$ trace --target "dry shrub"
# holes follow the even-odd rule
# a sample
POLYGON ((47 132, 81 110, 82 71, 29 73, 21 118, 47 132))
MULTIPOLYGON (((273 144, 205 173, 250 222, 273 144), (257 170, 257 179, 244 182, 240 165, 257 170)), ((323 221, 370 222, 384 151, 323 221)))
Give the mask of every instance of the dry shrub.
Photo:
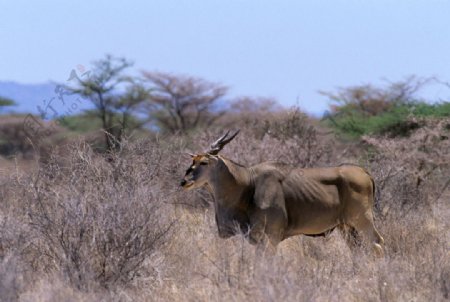
POLYGON ((0 266, 0 294, 3 301, 13 301, 18 299, 18 295, 23 289, 23 284, 21 268, 18 264, 17 257, 11 253, 0 258, 1 259, 0 266))
MULTIPOLYGON (((151 255, 163 245, 174 224, 171 218, 167 195, 162 189, 163 183, 159 179, 162 169, 160 148, 144 149, 144 143, 124 146, 121 153, 109 154, 107 157, 95 154, 89 146, 83 143, 72 145, 72 151, 62 159, 57 156, 53 157, 33 175, 21 178, 15 189, 22 191, 23 197, 14 201, 17 207, 26 211, 26 215, 19 216, 29 232, 27 239, 32 241, 29 245, 17 244, 28 248, 22 252, 24 259, 33 270, 51 275, 57 273, 65 277, 74 288, 86 291, 100 287, 107 288, 128 284, 138 277, 150 277, 155 274, 154 269, 147 263, 151 255)), ((7 236, 2 236, 2 243, 8 243, 7 236)))
POLYGON ((0 127, 0 155, 7 157, 11 156, 18 152, 22 153, 24 157, 30 157, 33 152, 32 145, 27 138, 27 135, 23 128, 23 122, 25 117, 23 116, 13 117, 15 116, 7 116, 1 118, 0 127))
MULTIPOLYGON (((412 141, 393 140, 388 138, 368 138, 376 152, 370 158, 362 154, 349 160, 367 163, 380 188, 381 212, 376 215, 376 225, 385 239, 386 257, 378 260, 363 249, 352 253, 338 230, 326 238, 294 237, 280 243, 276 257, 262 257, 241 235, 223 241, 218 235, 209 193, 183 192, 177 183, 190 161, 181 151, 201 151, 222 133, 211 129, 195 136, 162 137, 144 141, 125 142, 117 154, 96 155, 84 142, 73 145, 65 156, 55 155, 34 174, 15 176, 0 184, 0 223, 0 295, 9 299, 56 301, 269 301, 278 300, 301 301, 437 301, 448 299, 450 290, 449 224, 450 218, 448 204, 450 193, 442 190, 449 176, 446 166, 441 165, 423 178, 418 186, 415 172, 424 147, 412 141), (376 147, 377 142, 389 145, 390 149, 376 147), (397 149, 401 144, 410 148, 397 149)), ((300 166, 310 166, 335 164, 331 146, 301 115, 293 111, 258 121, 267 128, 240 126, 242 132, 223 152, 227 157, 247 165, 267 160, 279 160, 300 166)), ((431 154, 448 154, 447 141, 442 139, 422 156, 438 163, 431 154)))
MULTIPOLYGON (((318 130, 312 123, 306 115, 294 106, 292 109, 276 112, 264 112, 260 115, 247 116, 239 123, 233 124, 233 128, 240 128, 241 132, 234 140, 234 141, 225 148, 221 154, 240 163, 247 165, 251 165, 266 161, 276 161, 299 167, 305 167, 329 165, 331 161, 333 140, 320 134, 318 130)), ((195 152, 203 151, 225 131, 223 129, 212 131, 205 131, 201 136, 196 138, 200 140, 200 146, 195 152)))
POLYGON ((8 158, 13 156, 21 158, 30 159, 36 158, 36 152, 40 154, 41 159, 45 159, 51 152, 52 147, 59 144, 63 144, 66 140, 64 134, 64 129, 54 122, 45 121, 37 117, 30 115, 25 116, 2 116, 0 123, 0 155, 8 158))
POLYGON ((379 200, 382 204, 377 205, 384 215, 392 208, 398 208, 404 215, 412 210, 431 210, 430 206, 440 199, 443 193, 447 191, 450 184, 450 145, 450 133, 446 127, 450 123, 450 119, 443 120, 421 120, 424 126, 412 133, 410 137, 391 138, 387 137, 364 137, 364 141, 374 149, 369 159, 370 170, 375 177, 379 193, 379 200))
POLYGON ((253 247, 246 242, 243 235, 226 240, 218 238, 212 210, 204 213, 179 212, 180 229, 172 238, 168 251, 168 256, 172 265, 167 271, 162 283, 156 284, 152 287, 143 286, 144 292, 134 298, 139 300, 178 301, 245 301, 249 300, 262 301, 284 300, 293 301, 394 301, 403 300, 438 301, 448 295, 448 285, 449 263, 445 246, 439 239, 439 232, 435 229, 411 229, 419 221, 412 217, 406 220, 389 221, 386 225, 379 225, 386 240, 387 254, 384 259, 376 259, 369 253, 361 252, 352 254, 339 232, 335 232, 326 238, 295 237, 282 242, 275 257, 261 258, 253 247))

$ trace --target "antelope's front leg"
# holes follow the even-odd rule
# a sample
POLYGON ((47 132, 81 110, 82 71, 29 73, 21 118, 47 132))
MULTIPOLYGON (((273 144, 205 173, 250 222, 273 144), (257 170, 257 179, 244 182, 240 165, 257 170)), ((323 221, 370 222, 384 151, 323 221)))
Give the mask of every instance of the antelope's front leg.
POLYGON ((250 239, 259 244, 268 244, 274 247, 276 247, 280 241, 284 239, 284 235, 288 224, 285 206, 284 195, 280 181, 276 176, 270 173, 259 175, 255 182, 256 188, 250 216, 251 231, 250 232, 250 239))
POLYGON ((287 222, 285 215, 282 209, 275 207, 262 210, 259 209, 252 214, 250 220, 251 228, 249 234, 249 239, 250 243, 258 245, 258 249, 265 251, 269 251, 270 254, 275 254, 277 245, 283 240, 287 222))

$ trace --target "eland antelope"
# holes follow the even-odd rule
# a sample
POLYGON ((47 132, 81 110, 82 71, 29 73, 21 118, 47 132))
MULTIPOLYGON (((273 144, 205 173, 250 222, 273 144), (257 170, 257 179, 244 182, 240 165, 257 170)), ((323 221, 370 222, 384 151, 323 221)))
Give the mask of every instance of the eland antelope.
POLYGON ((383 255, 383 239, 374 226, 373 209, 375 185, 373 179, 363 168, 353 165, 343 165, 335 167, 317 168, 297 168, 273 162, 266 162, 249 167, 245 167, 219 155, 220 150, 238 134, 239 130, 229 137, 229 131, 212 144, 209 150, 204 153, 192 155, 192 163, 181 182, 181 186, 187 190, 206 186, 214 197, 215 216, 220 238, 227 238, 241 232, 247 233, 249 241, 254 244, 267 245, 275 249, 278 243, 287 238, 296 235, 320 236, 328 233, 337 227, 343 230, 352 230, 351 234, 358 233, 370 244, 378 255, 383 255))

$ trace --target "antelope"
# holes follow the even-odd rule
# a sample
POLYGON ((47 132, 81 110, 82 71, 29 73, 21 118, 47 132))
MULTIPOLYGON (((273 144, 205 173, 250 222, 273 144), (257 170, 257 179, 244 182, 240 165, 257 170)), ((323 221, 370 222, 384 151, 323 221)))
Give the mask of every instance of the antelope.
MULTIPOLYGON (((355 165, 345 165, 321 168, 298 168, 274 162, 264 162, 248 168, 218 154, 223 148, 239 134, 239 130, 229 136, 230 130, 214 142, 206 152, 191 156, 192 162, 181 182, 181 186, 188 191, 206 186, 213 195, 216 222, 219 236, 224 239, 240 233, 245 233, 250 243, 276 250, 276 246, 283 240, 296 235, 323 236, 329 233, 336 227, 352 235, 359 234, 373 249, 377 255, 382 256, 384 240, 375 227, 373 219, 373 211, 375 184, 373 179, 365 169, 355 165)), ((350 235, 344 238, 352 239, 350 235)))

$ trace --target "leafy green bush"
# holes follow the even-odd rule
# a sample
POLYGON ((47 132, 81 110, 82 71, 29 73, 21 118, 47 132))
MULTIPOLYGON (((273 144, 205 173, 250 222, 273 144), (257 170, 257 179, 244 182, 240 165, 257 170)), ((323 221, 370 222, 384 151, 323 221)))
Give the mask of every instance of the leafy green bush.
POLYGON ((422 102, 419 103, 411 104, 412 113, 414 116, 421 117, 449 117, 450 115, 450 102, 445 102, 434 104, 429 104, 422 102))
POLYGON ((426 85, 436 79, 428 78, 418 78, 413 76, 399 82, 392 82, 383 87, 378 87, 370 85, 363 85, 337 89, 337 92, 321 92, 332 101, 330 108, 330 113, 326 117, 330 126, 334 128, 340 133, 352 138, 357 138, 363 135, 372 134, 387 134, 391 136, 408 136, 414 130, 420 127, 420 118, 428 117, 435 118, 442 118, 450 116, 450 102, 444 102, 431 104, 417 98, 416 93, 426 85))
POLYGON ((85 133, 101 129, 101 123, 99 119, 97 119, 93 112, 88 112, 77 115, 67 116, 59 119, 60 125, 72 131, 79 133, 85 133))
MULTIPOLYGON (((95 111, 87 111, 78 115, 66 116, 58 120, 60 125, 72 131, 79 133, 86 133, 102 129, 101 121, 95 111)), ((130 114, 127 118, 128 129, 136 129, 142 126, 142 122, 136 117, 130 114)), ((121 127, 122 120, 120 114, 110 114, 111 124, 112 125, 110 130, 115 130, 121 127)))
POLYGON ((340 114, 327 117, 329 125, 334 128, 339 132, 349 137, 354 138, 369 134, 388 134, 391 136, 408 136, 414 130, 420 127, 420 123, 415 118, 427 117, 438 118, 446 117, 450 116, 450 103, 446 102, 434 104, 430 104, 423 102, 410 102, 397 104, 388 111, 375 115, 370 116, 358 111, 341 109, 340 114))

